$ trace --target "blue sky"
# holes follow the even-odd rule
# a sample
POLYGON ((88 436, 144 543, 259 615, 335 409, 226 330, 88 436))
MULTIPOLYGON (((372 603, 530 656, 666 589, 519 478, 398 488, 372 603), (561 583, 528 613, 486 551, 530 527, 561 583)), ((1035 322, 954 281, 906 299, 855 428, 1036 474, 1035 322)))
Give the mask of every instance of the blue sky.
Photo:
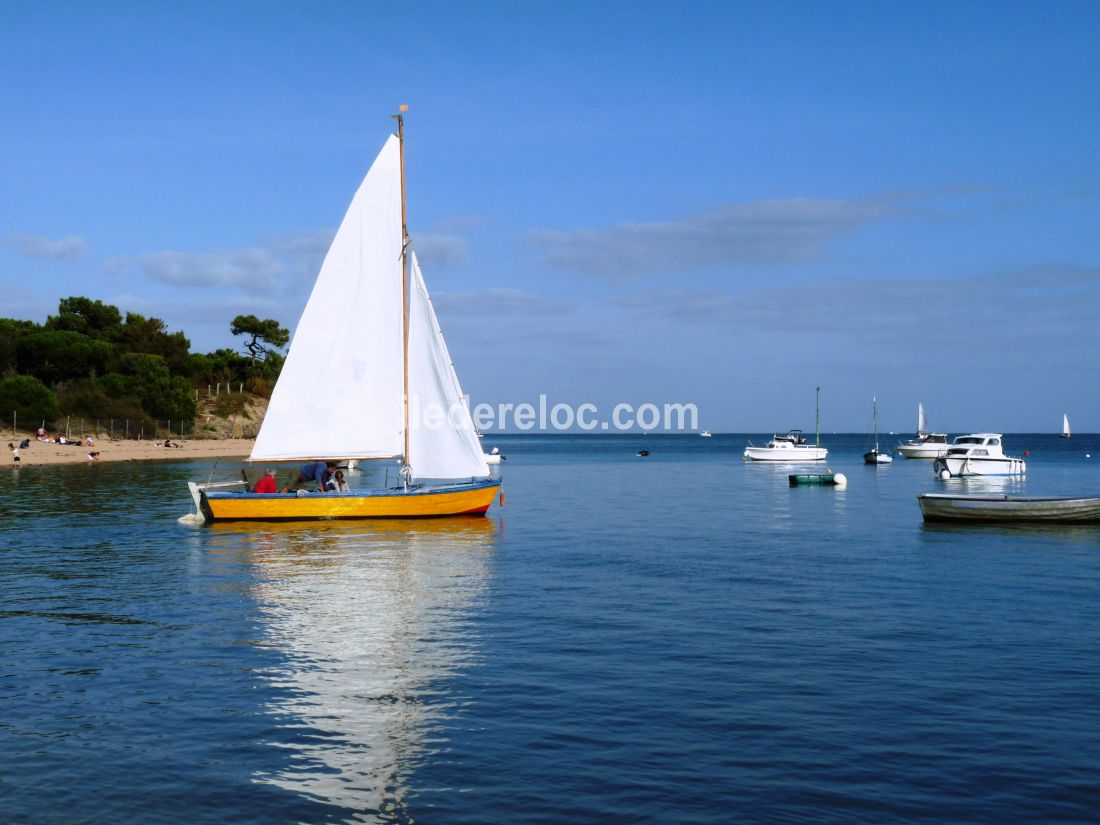
POLYGON ((877 395, 882 430, 910 431, 923 400, 932 426, 950 431, 1055 431, 1065 411, 1078 431, 1100 431, 1100 145, 1100 6, 1090 3, 603 3, 209 3, 9 4, 0 27, 0 263, 7 316, 43 321, 69 294, 97 298, 187 331, 196 352, 235 345, 228 324, 240 312, 275 318, 293 330, 330 237, 392 123, 388 116, 406 102, 410 229, 464 386, 475 402, 596 403, 695 402, 703 429, 760 432, 813 425, 815 386, 821 386, 823 430, 869 430, 871 397, 877 395))

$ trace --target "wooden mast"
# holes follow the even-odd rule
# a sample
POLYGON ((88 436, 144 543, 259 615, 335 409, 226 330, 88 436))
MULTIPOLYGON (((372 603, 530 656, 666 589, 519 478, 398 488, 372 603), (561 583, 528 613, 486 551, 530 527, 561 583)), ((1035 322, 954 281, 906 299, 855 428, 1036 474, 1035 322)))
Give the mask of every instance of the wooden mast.
POLYGON ((409 236, 407 226, 405 165, 403 123, 403 113, 408 110, 408 106, 403 104, 399 108, 399 113, 394 116, 398 124, 400 166, 402 249, 403 345, 403 411, 404 435, 403 476, 407 482, 408 469, 410 465, 409 450, 410 444, 409 421, 409 273, 408 252, 409 236))

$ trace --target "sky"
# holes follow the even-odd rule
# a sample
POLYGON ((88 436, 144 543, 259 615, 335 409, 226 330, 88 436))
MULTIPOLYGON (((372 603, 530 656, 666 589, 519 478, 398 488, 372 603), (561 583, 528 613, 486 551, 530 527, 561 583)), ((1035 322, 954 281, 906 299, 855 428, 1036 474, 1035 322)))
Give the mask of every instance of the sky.
POLYGON ((464 389, 476 403, 596 404, 694 403, 700 428, 720 432, 813 431, 817 386, 823 432, 869 431, 876 397, 880 430, 909 433, 922 401, 933 430, 1054 433, 1067 413, 1076 432, 1100 432, 1100 5, 1093 3, 672 2, 518 3, 7 3, 0 27, 0 316, 43 322, 68 295, 98 299, 185 331, 197 353, 242 344, 228 330, 238 313, 274 318, 293 331, 335 227, 394 124, 389 116, 405 103, 410 232, 464 389))

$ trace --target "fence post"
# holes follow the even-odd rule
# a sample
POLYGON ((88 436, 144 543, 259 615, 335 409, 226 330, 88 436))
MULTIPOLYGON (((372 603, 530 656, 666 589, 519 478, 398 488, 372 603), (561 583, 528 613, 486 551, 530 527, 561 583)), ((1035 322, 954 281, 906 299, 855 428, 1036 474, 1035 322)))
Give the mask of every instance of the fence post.
POLYGON ((13 423, 12 434, 14 438, 16 434, 17 411, 13 410, 13 423))

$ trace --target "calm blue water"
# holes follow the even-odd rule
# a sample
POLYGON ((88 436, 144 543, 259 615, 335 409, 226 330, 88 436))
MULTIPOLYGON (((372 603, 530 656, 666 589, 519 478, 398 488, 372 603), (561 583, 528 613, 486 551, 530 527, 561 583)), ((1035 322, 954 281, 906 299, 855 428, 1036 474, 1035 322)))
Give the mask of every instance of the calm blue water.
POLYGON ((574 822, 1074 822, 1100 819, 1100 528, 924 528, 915 495, 927 490, 994 488, 1030 494, 1100 494, 1100 437, 1007 436, 1009 454, 1031 451, 1026 482, 936 482, 928 462, 899 459, 879 469, 862 465, 865 436, 826 436, 831 468, 849 475, 849 489, 788 487, 788 468, 741 462, 745 436, 487 437, 506 452, 506 507, 481 520, 188 527, 175 520, 189 509, 184 480, 208 476, 209 463, 33 467, 0 470, 0 819, 18 823, 574 822))

